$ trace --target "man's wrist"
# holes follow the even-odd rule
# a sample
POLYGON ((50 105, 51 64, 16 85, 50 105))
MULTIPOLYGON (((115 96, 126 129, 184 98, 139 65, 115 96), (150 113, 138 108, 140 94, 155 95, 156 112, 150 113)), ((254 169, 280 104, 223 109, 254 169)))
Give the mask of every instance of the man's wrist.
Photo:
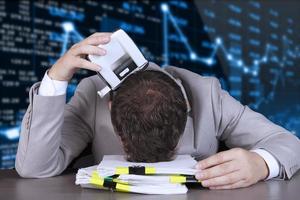
POLYGON ((250 152, 253 153, 256 159, 256 162, 255 162, 259 167, 261 170, 259 170, 260 174, 260 176, 259 180, 263 180, 267 179, 268 175, 269 177, 270 172, 269 168, 266 162, 259 154, 255 152, 250 152))
POLYGON ((67 81, 58 76, 56 72, 55 71, 55 66, 53 65, 47 72, 48 77, 53 80, 60 81, 67 81))
POLYGON ((267 180, 276 177, 279 175, 280 167, 279 163, 273 155, 267 151, 263 149, 255 149, 250 151, 253 152, 257 154, 263 159, 267 166, 268 170, 268 174, 266 178, 264 179, 267 180))

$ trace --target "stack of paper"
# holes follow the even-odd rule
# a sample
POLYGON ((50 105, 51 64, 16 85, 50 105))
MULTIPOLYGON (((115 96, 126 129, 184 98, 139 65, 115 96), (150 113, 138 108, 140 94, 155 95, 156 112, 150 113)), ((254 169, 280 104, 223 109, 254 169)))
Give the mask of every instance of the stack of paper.
POLYGON ((105 156, 99 165, 81 169, 79 169, 76 178, 76 184, 83 187, 105 189, 109 189, 118 191, 139 193, 148 194, 179 194, 187 192, 187 188, 184 183, 191 182, 198 182, 194 177, 196 170, 194 169, 196 162, 190 155, 178 155, 173 161, 152 163, 135 163, 126 161, 123 156, 115 155, 110 156, 105 156))

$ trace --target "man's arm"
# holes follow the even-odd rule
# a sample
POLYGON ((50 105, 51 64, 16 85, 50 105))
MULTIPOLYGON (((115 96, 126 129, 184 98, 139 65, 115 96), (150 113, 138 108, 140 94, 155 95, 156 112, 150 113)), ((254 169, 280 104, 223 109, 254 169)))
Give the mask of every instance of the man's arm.
POLYGON ((65 91, 54 87, 66 87, 66 83, 71 79, 76 71, 81 68, 97 71, 101 70, 101 67, 83 58, 90 54, 101 56, 106 54, 105 50, 98 46, 100 44, 107 44, 110 40, 110 33, 96 33, 74 45, 61 57, 56 62, 51 68, 48 73, 49 77, 46 75, 38 95, 39 83, 35 84, 31 89, 29 95, 30 103, 23 119, 18 149, 16 159, 16 169, 21 176, 26 177, 47 177, 60 174, 67 166, 84 148, 91 139, 94 131, 94 117, 96 101, 96 92, 94 84, 88 79, 84 79, 78 86, 75 94, 67 105, 65 105, 65 91), (52 96, 56 94, 60 94, 57 96, 52 96))
POLYGON ((234 149, 220 153, 198 163, 203 170, 202 175, 204 174, 206 180, 213 179, 212 181, 205 181, 204 183, 208 182, 207 186, 212 186, 212 188, 229 188, 244 187, 252 184, 260 180, 262 176, 260 174, 262 170, 254 172, 257 165, 262 166, 258 169, 265 169, 266 163, 264 167, 261 157, 258 153, 246 151, 247 150, 261 149, 267 152, 280 163, 280 174, 279 178, 290 178, 300 168, 300 143, 298 138, 283 128, 274 124, 262 115, 253 111, 246 106, 243 106, 226 92, 222 90, 218 81, 214 78, 212 85, 211 97, 216 125, 216 136, 219 140, 224 141, 229 148, 243 148, 241 149, 234 149), (248 178, 248 182, 240 182, 244 184, 235 183, 240 177, 245 175, 246 172, 253 176, 244 177, 244 180, 248 178), (225 187, 210 185, 211 182, 215 183, 221 179, 225 187), (246 163, 242 169, 237 169, 232 166, 233 161, 237 161, 234 166, 241 166, 246 163), (240 175, 236 176, 234 171, 239 171, 240 175), (224 172, 220 174, 216 170, 224 172))
POLYGON ((225 91, 221 89, 219 82, 216 79, 213 84, 213 88, 216 92, 211 93, 216 96, 212 99, 218 100, 219 107, 215 108, 216 112, 220 112, 219 118, 218 135, 219 139, 224 141, 229 148, 240 147, 248 150, 255 149, 264 149, 274 156, 284 168, 288 179, 300 168, 300 142, 298 138, 285 129, 275 124, 270 121, 260 113, 255 112, 246 106, 244 106, 232 97, 225 91))
MULTIPOLYGON (((30 103, 26 113, 23 119, 16 161, 16 169, 22 177, 45 177, 54 176, 60 174, 77 155, 85 148, 87 143, 91 140, 94 126, 93 109, 91 103, 96 101, 91 98, 96 98, 96 94, 94 86, 89 79, 84 79, 78 86, 74 96, 66 106, 65 101, 65 94, 57 95, 57 91, 53 93, 43 90, 39 91, 39 83, 35 84, 30 91, 30 103), (55 96, 41 96, 39 92, 43 94, 47 93, 55 96)), ((43 84, 48 90, 47 84, 43 84)))

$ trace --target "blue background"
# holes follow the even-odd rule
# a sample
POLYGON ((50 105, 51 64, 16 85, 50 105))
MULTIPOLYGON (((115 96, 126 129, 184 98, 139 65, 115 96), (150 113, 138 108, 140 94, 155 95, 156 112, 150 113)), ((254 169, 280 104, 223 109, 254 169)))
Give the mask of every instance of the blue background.
MULTIPOLYGON (((300 76, 299 59, 300 55, 299 38, 300 3, 296 1, 204 1, 110 1, 43 1, 37 2, 26 0, 24 1, 0 1, 0 98, 0 168, 10 168, 14 166, 15 155, 19 136, 20 123, 28 105, 28 93, 31 85, 40 80, 47 69, 73 44, 88 36, 94 32, 111 31, 122 28, 132 37, 142 51, 146 58, 162 66, 171 65, 188 69, 205 76, 215 76, 219 78, 223 88, 229 91, 231 95, 243 103, 260 112, 276 123, 280 124, 299 137, 300 133, 300 76)), ((72 96, 77 84, 82 78, 94 74, 87 71, 82 70, 73 78, 68 87, 68 99, 72 96)))

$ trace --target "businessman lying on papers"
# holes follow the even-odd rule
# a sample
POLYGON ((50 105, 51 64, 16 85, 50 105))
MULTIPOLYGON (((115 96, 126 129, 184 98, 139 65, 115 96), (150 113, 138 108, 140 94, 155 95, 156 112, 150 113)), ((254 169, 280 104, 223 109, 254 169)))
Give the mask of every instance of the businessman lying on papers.
POLYGON ((211 189, 227 189, 245 187, 249 186, 259 181, 273 178, 280 179, 290 179, 295 172, 300 168, 300 144, 299 139, 283 128, 274 124, 262 115, 241 104, 220 87, 219 81, 215 78, 209 77, 204 77, 184 69, 170 66, 163 69, 145 59, 133 42, 124 31, 120 30, 114 33, 96 33, 74 45, 46 72, 42 81, 33 85, 30 91, 30 104, 23 119, 20 138, 16 160, 16 169, 21 177, 48 177, 58 175, 84 150, 88 143, 92 143, 92 150, 95 164, 99 163, 104 155, 126 155, 127 160, 135 162, 155 162, 172 160, 176 154, 189 154, 199 161, 196 165, 196 178, 201 181, 202 185, 211 189), (92 70, 99 74, 84 79, 80 82, 72 99, 66 104, 66 90, 68 82, 76 71, 81 68, 92 70), (225 144, 229 150, 220 152, 219 144, 225 144))

